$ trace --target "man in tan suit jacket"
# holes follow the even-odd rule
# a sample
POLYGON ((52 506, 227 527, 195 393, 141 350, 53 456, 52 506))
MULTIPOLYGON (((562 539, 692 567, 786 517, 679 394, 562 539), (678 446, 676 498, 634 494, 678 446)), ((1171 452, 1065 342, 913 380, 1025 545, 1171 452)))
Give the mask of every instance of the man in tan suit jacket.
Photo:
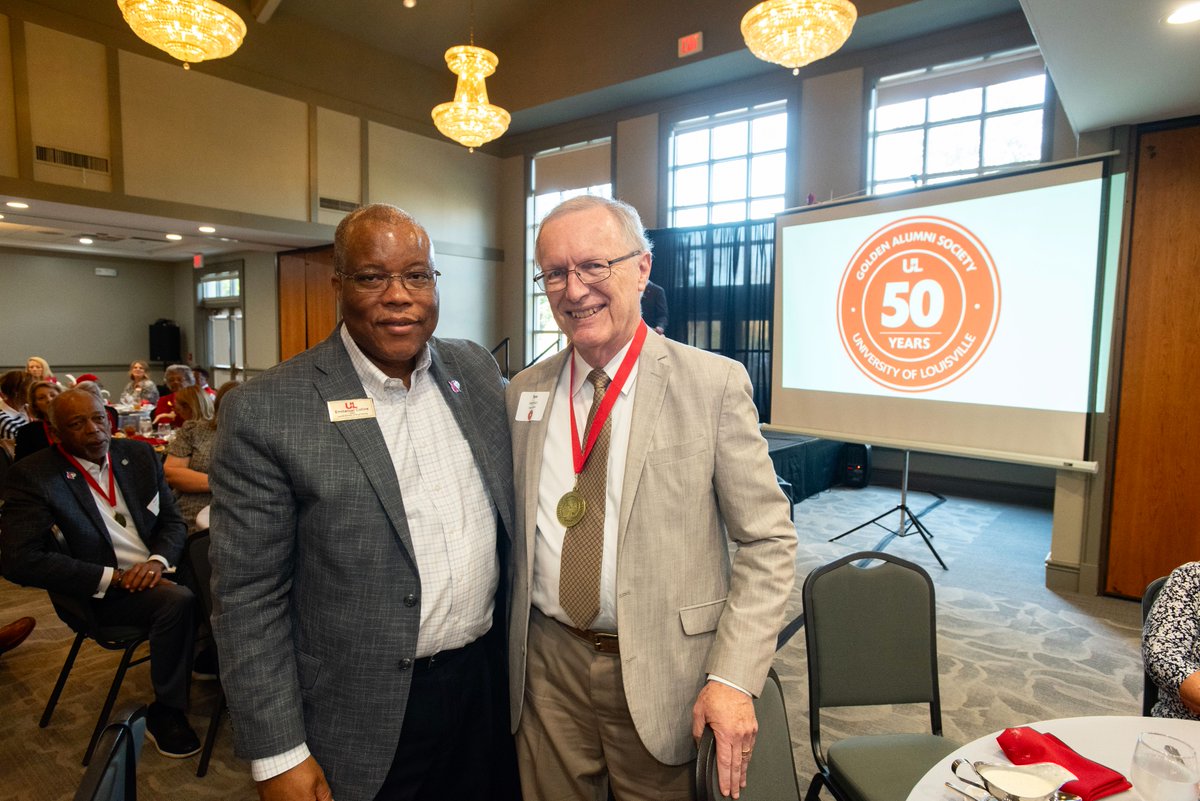
POLYGON ((741 364, 649 333, 640 317, 639 295, 651 271, 650 247, 636 211, 622 202, 581 196, 564 202, 547 216, 539 230, 536 255, 553 314, 573 347, 519 374, 507 389, 517 505, 509 652, 512 717, 525 798, 604 800, 611 785, 615 798, 690 798, 695 741, 707 723, 716 731, 721 789, 738 797, 757 732, 752 700, 764 684, 794 577, 795 532, 757 424, 748 377, 741 364))

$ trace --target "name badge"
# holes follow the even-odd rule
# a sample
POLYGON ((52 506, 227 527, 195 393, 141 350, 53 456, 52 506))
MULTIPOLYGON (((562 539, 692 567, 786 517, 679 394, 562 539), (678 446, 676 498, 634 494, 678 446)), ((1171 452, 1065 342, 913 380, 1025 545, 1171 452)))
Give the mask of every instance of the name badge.
POLYGON ((540 392, 522 392, 517 407, 514 420, 518 422, 530 422, 542 420, 551 394, 547 391, 540 392))
POLYGON ((336 423, 362 419, 370 419, 376 417, 373 401, 367 398, 333 401, 327 403, 329 418, 331 422, 336 423))

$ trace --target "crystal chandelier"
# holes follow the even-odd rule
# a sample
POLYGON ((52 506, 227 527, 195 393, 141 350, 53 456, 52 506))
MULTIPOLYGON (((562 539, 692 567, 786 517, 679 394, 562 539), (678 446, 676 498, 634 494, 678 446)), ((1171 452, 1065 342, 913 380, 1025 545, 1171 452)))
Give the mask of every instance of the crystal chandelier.
POLYGON ((794 75, 799 73, 799 68, 830 55, 841 47, 849 36, 857 17, 856 7, 848 0, 767 0, 758 4, 744 15, 741 22, 741 31, 747 47, 759 59, 791 68, 794 75))
POLYGON ((477 147, 502 135, 507 129, 511 120, 510 114, 504 109, 489 103, 484 79, 495 72, 498 57, 490 51, 473 45, 473 35, 472 44, 452 47, 445 54, 445 60, 450 70, 458 76, 454 101, 437 105, 432 111, 432 117, 438 130, 447 137, 469 148, 471 152, 477 147))
POLYGON ((127 23, 138 37, 183 62, 185 69, 190 69, 190 63, 229 56, 239 48, 246 33, 246 27, 240 16, 214 0, 116 0, 127 23))

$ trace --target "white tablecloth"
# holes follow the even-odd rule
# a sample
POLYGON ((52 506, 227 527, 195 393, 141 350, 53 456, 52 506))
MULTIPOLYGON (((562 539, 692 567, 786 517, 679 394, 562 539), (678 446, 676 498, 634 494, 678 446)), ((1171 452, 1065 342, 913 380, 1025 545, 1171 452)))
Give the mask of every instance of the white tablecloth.
MULTIPOLYGON (((1026 724, 1036 731, 1053 734, 1081 755, 1111 768, 1129 777, 1132 756, 1139 734, 1148 731, 1158 732, 1176 737, 1190 744, 1200 753, 1200 722, 1195 721, 1134 716, 1095 716, 1059 719, 1026 724)), ((963 746, 934 766, 918 783, 908 797, 908 801, 964 801, 963 797, 944 786, 945 781, 955 781, 950 767, 954 759, 961 757, 972 761, 1008 763, 996 740, 999 730, 963 746)), ((1142 801, 1133 790, 1106 797, 1105 801, 1142 801)), ((970 791, 983 794, 974 788, 966 787, 970 791)), ((964 768, 964 775, 971 773, 964 768)))

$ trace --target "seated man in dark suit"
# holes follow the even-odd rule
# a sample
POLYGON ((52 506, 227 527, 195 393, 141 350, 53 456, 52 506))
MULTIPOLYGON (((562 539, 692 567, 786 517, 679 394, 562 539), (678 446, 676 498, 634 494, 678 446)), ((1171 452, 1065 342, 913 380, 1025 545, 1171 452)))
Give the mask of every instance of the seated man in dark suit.
POLYGON ((187 531, 157 457, 147 444, 128 440, 112 441, 107 417, 100 399, 84 390, 70 390, 55 398, 50 407, 50 425, 56 444, 24 459, 10 470, 4 491, 0 527, 0 567, 4 576, 15 583, 88 599, 101 625, 145 625, 149 631, 151 674, 156 700, 148 709, 147 732, 161 754, 171 757, 188 757, 200 751, 200 743, 185 717, 195 625, 195 597, 189 589, 164 577, 182 557, 187 531))

